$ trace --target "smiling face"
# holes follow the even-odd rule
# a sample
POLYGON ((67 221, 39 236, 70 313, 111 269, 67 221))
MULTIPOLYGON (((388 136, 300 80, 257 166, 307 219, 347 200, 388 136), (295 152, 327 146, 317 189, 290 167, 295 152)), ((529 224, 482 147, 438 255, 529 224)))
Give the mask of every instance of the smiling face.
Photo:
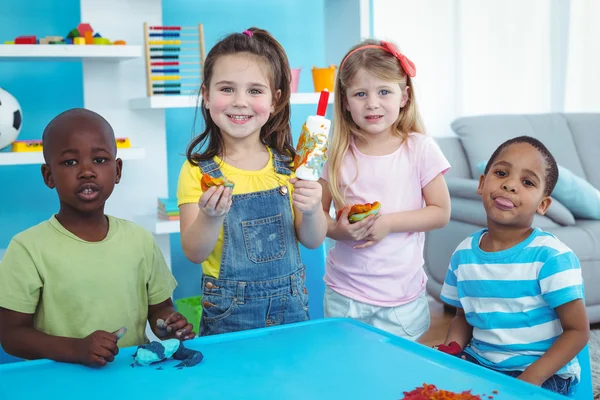
POLYGON ((208 110, 212 119, 224 135, 235 140, 243 140, 250 137, 258 139, 262 127, 266 124, 274 110, 274 99, 278 98, 280 92, 272 93, 269 76, 270 71, 266 64, 255 56, 243 53, 239 54, 221 56, 215 63, 209 87, 202 88, 205 106, 208 110))
POLYGON ((487 174, 480 177, 478 192, 482 198, 489 222, 503 226, 519 228, 526 228, 531 226, 535 213, 544 215, 551 203, 550 197, 545 194, 546 175, 548 167, 542 154, 534 147, 527 143, 514 143, 503 149, 494 160, 487 174))
POLYGON ((386 133, 391 133, 391 127, 395 124, 398 119, 401 108, 405 106, 408 100, 408 88, 402 89, 397 82, 383 80, 374 75, 361 67, 356 74, 351 83, 346 90, 346 109, 350 112, 352 119, 358 126, 365 135, 378 135, 386 133))
POLYGON ((47 163, 42 166, 42 172, 46 186, 56 189, 61 203, 61 210, 67 209, 79 213, 91 213, 95 211, 103 211, 105 202, 111 195, 115 185, 119 182, 121 175, 122 161, 116 158, 116 147, 114 134, 107 122, 83 111, 70 114, 59 120, 44 135, 44 155, 47 163))

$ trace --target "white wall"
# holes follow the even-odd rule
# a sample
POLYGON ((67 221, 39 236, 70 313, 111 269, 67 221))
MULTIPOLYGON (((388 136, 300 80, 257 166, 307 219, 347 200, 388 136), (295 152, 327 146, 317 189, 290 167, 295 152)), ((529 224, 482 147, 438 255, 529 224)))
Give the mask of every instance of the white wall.
MULTIPOLYGON (((131 110, 128 104, 129 98, 146 97, 145 69, 144 56, 138 59, 118 63, 84 62, 84 106, 101 114, 111 123, 117 137, 130 137, 134 147, 144 147, 146 152, 145 160, 124 161, 123 179, 107 203, 106 213, 131 220, 134 215, 156 213, 157 197, 167 195, 167 161, 164 110, 131 110)), ((143 22, 160 25, 162 21, 162 9, 161 0, 81 0, 81 20, 90 23, 95 31, 112 40, 125 39, 128 44, 143 45, 143 22)))

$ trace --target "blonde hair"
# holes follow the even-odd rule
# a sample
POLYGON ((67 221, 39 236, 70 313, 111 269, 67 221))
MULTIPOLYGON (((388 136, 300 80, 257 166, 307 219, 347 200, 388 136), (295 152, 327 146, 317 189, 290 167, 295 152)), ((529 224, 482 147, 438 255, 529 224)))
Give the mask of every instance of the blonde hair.
MULTIPOLYGON (((352 83, 359 70, 363 68, 382 80, 397 82, 403 91, 410 87, 408 102, 400 111, 398 118, 393 125, 393 133, 406 140, 410 132, 425 134, 424 128, 417 105, 411 79, 404 71, 396 57, 391 53, 379 47, 370 47, 351 53, 358 48, 370 45, 379 45, 380 41, 372 40, 365 40, 348 51, 342 60, 342 67, 338 72, 335 85, 334 116, 334 124, 328 157, 328 172, 329 180, 328 185, 334 204, 338 210, 346 205, 345 193, 349 185, 344 188, 339 187, 339 175, 342 163, 350 147, 350 137, 364 138, 359 128, 353 120, 351 114, 345 107, 345 98, 348 86, 352 83)), ((354 179, 351 183, 357 180, 358 172, 354 179)))

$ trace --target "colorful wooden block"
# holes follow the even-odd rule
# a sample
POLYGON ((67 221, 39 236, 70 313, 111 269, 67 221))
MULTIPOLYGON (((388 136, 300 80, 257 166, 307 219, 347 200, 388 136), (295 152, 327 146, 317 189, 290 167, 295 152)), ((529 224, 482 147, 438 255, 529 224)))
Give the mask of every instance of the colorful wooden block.
POLYGON ((101 38, 102 37, 101 34, 97 33, 95 33, 94 36, 94 38, 101 38))
POLYGON ((76 45, 85 45, 86 43, 86 39, 83 37, 76 37, 73 39, 73 43, 76 45))
POLYGON ((20 36, 15 39, 15 44, 37 44, 37 40, 36 36, 20 36))
POLYGON ((67 38, 73 39, 74 38, 82 36, 79 32, 78 29, 73 29, 68 33, 67 38))
POLYGON ((86 23, 80 23, 77 29, 80 35, 81 36, 85 36, 85 33, 88 32, 92 33, 93 31, 93 30, 90 24, 86 23))
POLYGON ((85 43, 88 45, 93 45, 94 43, 94 39, 91 31, 86 31, 84 34, 85 39, 85 43))
POLYGON ((5 41, 4 44, 7 45, 14 45, 15 43, 15 41, 5 41))
POLYGON ((99 45, 108 45, 110 44, 110 40, 109 39, 100 37, 101 38, 93 38, 93 40, 94 44, 99 45))
POLYGON ((126 45, 126 42, 123 40, 118 40, 114 42, 113 41, 113 45, 126 45))

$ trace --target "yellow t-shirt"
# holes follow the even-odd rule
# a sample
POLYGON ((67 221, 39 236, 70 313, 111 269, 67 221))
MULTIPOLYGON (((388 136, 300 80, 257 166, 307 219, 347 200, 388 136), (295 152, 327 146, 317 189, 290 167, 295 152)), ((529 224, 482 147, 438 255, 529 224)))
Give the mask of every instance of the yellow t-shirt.
MULTIPOLYGON (((214 156, 214 161, 218 164, 223 175, 235 183, 233 191, 233 195, 243 194, 269 190, 285 185, 287 186, 290 199, 290 207, 292 207, 291 195, 293 192, 293 186, 289 181, 295 175, 276 174, 273 164, 273 154, 267 146, 269 153, 269 160, 265 166, 259 170, 250 171, 237 168, 226 163, 218 157, 214 156)), ((203 192, 201 188, 200 181, 203 174, 199 167, 193 165, 186 161, 182 166, 179 177, 177 194, 179 206, 191 203, 197 204, 203 192)), ((224 233, 223 228, 221 228, 215 247, 205 262, 202 263, 203 274, 215 278, 219 278, 220 265, 222 254, 224 233)))
POLYGON ((50 335, 77 338, 83 338, 97 330, 113 332, 124 326, 129 330, 117 344, 121 347, 141 345, 148 342, 145 334, 148 306, 163 302, 171 296, 177 284, 151 234, 132 222, 109 216, 109 230, 105 239, 99 242, 86 242, 63 227, 54 216, 52 218, 20 233, 12 239, 0 264, 0 307, 27 314, 34 314, 34 328, 50 335))

